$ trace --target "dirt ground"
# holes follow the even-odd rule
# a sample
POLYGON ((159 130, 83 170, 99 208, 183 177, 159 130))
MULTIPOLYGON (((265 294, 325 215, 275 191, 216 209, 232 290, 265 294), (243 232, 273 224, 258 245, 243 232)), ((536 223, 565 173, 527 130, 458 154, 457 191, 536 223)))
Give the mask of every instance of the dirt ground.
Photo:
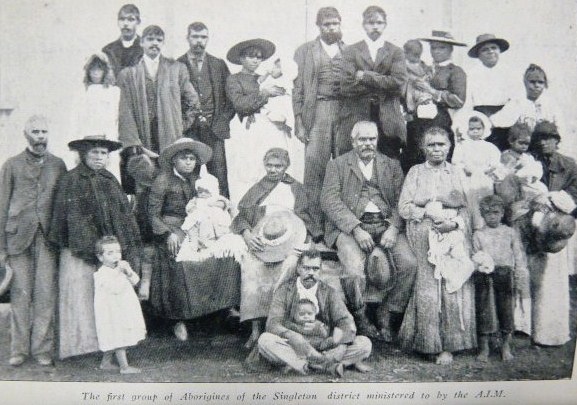
POLYGON ((133 365, 142 368, 142 374, 126 376, 98 369, 100 356, 96 354, 58 361, 54 367, 40 367, 29 361, 19 368, 13 368, 8 365, 9 351, 9 327, 0 329, 0 380, 73 381, 118 382, 327 382, 331 381, 348 382, 416 382, 567 379, 571 377, 575 347, 575 338, 577 327, 577 279, 571 278, 571 320, 572 340, 562 347, 548 348, 533 346, 527 336, 515 336, 515 360, 509 363, 503 363, 495 352, 486 364, 475 363, 475 352, 467 352, 456 355, 452 366, 438 366, 423 357, 402 352, 393 344, 376 343, 368 362, 375 370, 365 375, 347 369, 344 378, 336 380, 322 373, 303 376, 282 373, 263 364, 258 367, 247 367, 244 361, 248 353, 242 346, 249 333, 247 327, 224 321, 222 316, 210 316, 194 321, 189 325, 190 337, 188 342, 178 342, 170 332, 170 325, 156 321, 149 322, 149 337, 137 347, 129 349, 129 359, 133 365))

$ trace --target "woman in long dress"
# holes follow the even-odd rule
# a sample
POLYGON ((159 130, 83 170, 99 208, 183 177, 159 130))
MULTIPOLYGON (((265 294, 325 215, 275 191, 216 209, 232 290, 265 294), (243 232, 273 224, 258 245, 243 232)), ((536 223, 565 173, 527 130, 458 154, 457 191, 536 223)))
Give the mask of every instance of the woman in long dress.
POLYGON ((265 76, 258 75, 256 71, 263 61, 271 57, 275 51, 275 46, 272 42, 262 39, 254 39, 241 42, 232 47, 227 54, 227 59, 232 63, 242 66, 242 70, 238 73, 232 75, 227 79, 226 88, 227 97, 231 100, 238 117, 231 122, 231 139, 227 141, 227 159, 231 201, 236 204, 249 188, 265 175, 262 165, 253 163, 255 158, 259 159, 271 148, 276 147, 287 149, 290 132, 286 126, 279 125, 266 112, 265 108, 270 98, 286 95, 286 89, 277 85, 272 81, 264 82, 265 76))
POLYGON ((106 168, 110 151, 121 148, 121 143, 108 140, 101 134, 70 142, 68 147, 79 152, 80 160, 78 166, 63 176, 56 193, 50 230, 48 239, 61 249, 59 275, 59 355, 63 358, 99 351, 94 314, 94 281, 93 276, 98 264, 95 249, 96 242, 105 235, 116 236, 122 249, 122 254, 134 270, 138 272, 140 267, 140 234, 128 200, 116 178, 106 168))
MULTIPOLYGON (((569 281, 568 276, 572 272, 574 263, 568 251, 569 246, 565 247, 556 253, 543 253, 529 254, 529 264, 531 275, 532 303, 532 339, 537 344, 554 346, 565 344, 570 338, 570 325, 569 318, 570 310, 569 281)), ((546 121, 536 125, 533 137, 536 148, 536 158, 543 163, 544 173, 542 180, 547 186, 550 192, 563 191, 569 195, 573 202, 577 203, 577 167, 574 160, 557 152, 558 145, 561 139, 559 132, 553 123, 546 121)), ((577 209, 570 213, 575 217, 577 209)), ((569 245, 575 240, 570 238, 569 245)))
POLYGON ((435 267, 429 261, 429 233, 433 229, 442 234, 461 229, 470 241, 470 214, 464 204, 465 198, 460 175, 457 169, 446 161, 450 146, 449 136, 444 129, 433 127, 426 131, 423 138, 423 148, 427 161, 411 168, 405 180, 399 201, 399 213, 407 222, 407 239, 417 259, 418 268, 414 287, 399 334, 401 345, 406 349, 436 356, 436 364, 450 364, 452 360, 452 353, 477 347, 474 300, 474 286, 471 279, 467 279, 460 288, 451 293, 447 288, 447 281, 436 274, 435 267), (443 203, 443 208, 457 209, 458 215, 451 219, 433 222, 424 206, 431 201, 443 203), (456 201, 462 202, 455 206, 456 201))
POLYGON ((433 36, 421 39, 430 43, 430 50, 434 63, 433 75, 429 83, 422 81, 417 81, 414 86, 419 90, 432 96, 437 112, 436 116, 419 118, 419 108, 417 108, 417 118, 407 124, 407 145, 401 158, 403 169, 407 172, 413 165, 425 162, 425 157, 420 148, 423 135, 428 128, 437 127, 445 129, 450 136, 451 148, 449 155, 449 161, 454 145, 453 133, 451 129, 452 123, 452 115, 464 105, 467 86, 467 76, 463 69, 452 62, 452 55, 454 46, 465 46, 465 44, 454 40, 449 32, 433 31, 433 36))

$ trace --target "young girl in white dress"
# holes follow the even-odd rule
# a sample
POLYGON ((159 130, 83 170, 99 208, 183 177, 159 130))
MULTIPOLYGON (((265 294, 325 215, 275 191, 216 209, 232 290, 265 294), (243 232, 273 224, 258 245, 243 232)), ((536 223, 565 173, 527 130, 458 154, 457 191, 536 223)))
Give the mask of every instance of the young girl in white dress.
POLYGON ((126 261, 122 260, 121 248, 117 238, 113 236, 105 236, 96 243, 96 254, 102 265, 94 275, 94 287, 95 291, 94 300, 95 321, 99 348, 104 353, 100 368, 104 370, 110 370, 119 369, 121 374, 131 374, 140 373, 140 369, 129 366, 126 352, 126 348, 135 345, 146 338, 146 329, 139 301, 133 287, 139 282, 139 278, 126 261), (113 362, 114 355, 119 365, 113 362))
POLYGON ((464 134, 463 139, 456 144, 452 159, 452 163, 456 166, 461 168, 463 172, 463 184, 473 216, 474 224, 474 228, 478 229, 483 226, 484 222, 480 214, 479 205, 479 200, 486 196, 494 193, 494 185, 492 177, 492 173, 500 164, 501 153, 497 147, 484 139, 490 135, 491 131, 491 125, 489 120, 484 114, 474 111, 470 113, 466 131, 462 128, 457 128, 457 132, 464 134))

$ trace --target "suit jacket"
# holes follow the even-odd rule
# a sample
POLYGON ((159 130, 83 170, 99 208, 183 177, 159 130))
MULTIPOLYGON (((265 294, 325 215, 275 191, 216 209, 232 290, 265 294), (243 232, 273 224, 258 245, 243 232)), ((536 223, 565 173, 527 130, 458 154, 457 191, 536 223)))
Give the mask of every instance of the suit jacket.
MULTIPOLYGON (((338 326, 343 332, 343 337, 341 343, 350 343, 354 340, 356 333, 356 327, 353 318, 341 297, 329 286, 318 280, 318 287, 316 295, 319 306, 319 312, 316 318, 327 325, 331 331, 338 326)), ((269 310, 266 326, 266 331, 279 336, 289 330, 285 325, 293 319, 298 307, 299 296, 296 285, 296 279, 293 278, 280 285, 274 292, 269 310)))
POLYGON ((376 58, 376 62, 372 61, 366 41, 361 41, 347 47, 343 51, 340 73, 340 91, 343 98, 338 127, 338 132, 341 139, 349 139, 353 125, 360 120, 370 120, 370 103, 372 99, 378 101, 380 109, 380 125, 386 137, 395 137, 401 140, 404 145, 406 141, 406 126, 401 110, 400 98, 407 79, 407 74, 403 51, 394 45, 385 41, 383 46, 379 48, 376 58), (360 70, 364 71, 364 75, 361 81, 355 81, 355 73, 360 70))
MULTIPOLYGON (((225 88, 227 79, 231 74, 225 62, 205 52, 205 57, 204 62, 207 66, 212 87, 212 91, 215 107, 212 120, 211 128, 215 136, 221 139, 226 139, 230 138, 230 128, 229 124, 235 113, 232 103, 226 96, 225 88)), ((186 53, 176 60, 187 66, 190 78, 193 78, 193 68, 186 53)), ((193 86, 195 82, 191 80, 193 86)))
MULTIPOLYGON (((298 66, 298 74, 294 81, 294 86, 292 94, 293 110, 295 116, 301 115, 304 126, 307 132, 311 130, 314 122, 315 105, 317 100, 318 84, 318 77, 321 55, 324 51, 319 37, 302 45, 295 51, 294 60, 298 66)), ((345 45, 341 40, 338 43, 341 53, 345 45)))
MULTIPOLYGON (((183 131, 191 126, 200 109, 198 95, 190 81, 186 66, 179 62, 160 56, 159 66, 156 80, 157 84, 157 91, 159 142, 159 152, 172 143, 183 136, 183 131)), ((137 65, 123 69, 118 78, 118 84, 121 90, 119 113, 119 140, 123 143, 123 147, 142 146, 151 150, 151 132, 148 111, 145 84, 145 66, 142 58, 137 65)))
POLYGON ((124 47, 120 38, 108 44, 101 50, 108 56, 116 78, 118 78, 120 71, 126 67, 135 66, 141 58, 143 54, 143 50, 140 44, 140 37, 137 35, 131 47, 127 48, 124 47))
POLYGON ((36 233, 40 229, 47 235, 52 214, 52 207, 57 184, 60 178, 66 171, 66 166, 62 160, 49 153, 44 156, 44 162, 41 167, 36 159, 27 150, 17 155, 8 159, 4 164, 0 173, 0 254, 15 255, 21 253, 30 246, 36 233), (37 169, 41 171, 37 181, 36 173, 37 169))
MULTIPOLYGON (((325 227, 325 241, 330 248, 334 245, 338 236, 342 231, 350 235, 353 229, 361 223, 354 213, 354 208, 358 202, 365 179, 358 165, 359 160, 356 152, 353 150, 328 162, 321 195, 321 207, 326 216, 325 227)), ((404 223, 399 215, 397 207, 404 177, 401 167, 398 161, 377 152, 374 161, 378 184, 383 199, 388 205, 392 213, 390 218, 391 224, 401 230, 404 223)))

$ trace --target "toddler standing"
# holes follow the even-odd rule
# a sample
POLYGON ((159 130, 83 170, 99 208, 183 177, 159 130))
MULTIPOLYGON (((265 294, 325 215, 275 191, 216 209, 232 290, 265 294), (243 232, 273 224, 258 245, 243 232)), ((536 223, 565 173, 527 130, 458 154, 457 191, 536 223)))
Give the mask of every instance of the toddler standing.
POLYGON ((473 236, 474 260, 480 256, 480 252, 491 257, 494 265, 494 270, 487 266, 480 267, 475 275, 477 328, 480 338, 480 352, 477 359, 481 361, 487 361, 489 354, 489 337, 500 331, 503 338, 501 353, 502 360, 508 361, 513 358, 511 347, 512 334, 515 329, 514 320, 514 307, 517 295, 524 299, 529 297, 529 275, 525 253, 518 233, 512 228, 501 223, 506 209, 503 199, 496 195, 491 195, 483 198, 480 203, 481 214, 485 221, 485 226, 475 232, 473 236))
MULTIPOLYGON (((417 108, 422 105, 427 105, 430 110, 424 116, 418 115, 422 118, 429 118, 430 114, 432 119, 437 113, 436 107, 430 94, 419 90, 415 87, 415 83, 419 81, 428 83, 432 76, 432 69, 421 60, 423 49, 421 41, 414 39, 406 42, 403 46, 405 57, 405 61, 408 75, 408 79, 405 91, 405 102, 410 121, 417 112, 417 108)), ((421 108, 419 112, 423 112, 422 110, 427 108, 421 108)))
POLYGON ((146 337, 146 329, 139 301, 133 287, 139 282, 139 277, 131 268, 128 262, 122 260, 121 248, 117 238, 113 236, 105 236, 96 243, 96 255, 102 265, 94 275, 95 289, 94 302, 95 320, 99 349, 104 352, 100 368, 105 370, 120 369, 120 374, 129 374, 140 373, 140 369, 129 366, 126 353, 126 348, 135 345, 146 337), (118 363, 118 367, 113 361, 114 354, 118 363))

